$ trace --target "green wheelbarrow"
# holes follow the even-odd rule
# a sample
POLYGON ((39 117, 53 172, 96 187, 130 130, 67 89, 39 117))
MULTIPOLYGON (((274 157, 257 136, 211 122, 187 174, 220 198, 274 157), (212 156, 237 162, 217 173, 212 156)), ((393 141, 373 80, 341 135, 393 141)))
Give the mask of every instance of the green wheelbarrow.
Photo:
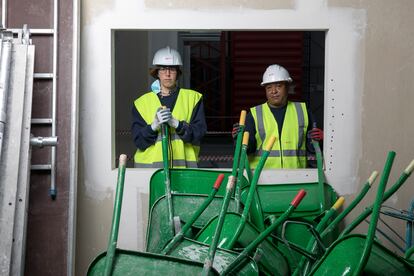
MULTIPOLYGON (((198 275, 202 273, 203 269, 203 263, 186 259, 182 259, 171 256, 166 256, 158 254, 154 254, 145 252, 139 252, 117 249, 118 234, 121 211, 126 164, 127 156, 122 154, 119 159, 119 163, 118 176, 111 229, 107 252, 102 253, 96 257, 89 267, 87 274, 88 276, 103 275, 107 276, 114 275, 122 276, 127 275, 158 275, 162 274, 171 275, 198 275)), ((209 271, 209 275, 218 275, 218 272, 213 268, 209 271)))
MULTIPOLYGON (((174 216, 178 216, 181 224, 185 224, 193 214, 196 209, 202 204, 211 190, 211 186, 214 182, 219 174, 223 174, 226 180, 232 172, 224 171, 188 169, 170 169, 171 189, 173 192, 171 196, 174 210, 174 216)), ((174 235, 169 224, 168 213, 168 205, 163 184, 164 178, 164 170, 158 170, 153 175, 150 182, 150 206, 146 240, 146 252, 160 253, 168 241, 172 239, 174 235)), ((212 217, 216 216, 220 209, 225 191, 225 187, 220 187, 215 197, 211 203, 202 214, 194 223, 190 232, 186 233, 186 237, 192 238, 212 217)), ((236 211, 237 207, 233 199, 231 199, 229 205, 229 211, 236 211)), ((247 178, 241 177, 241 187, 248 186, 247 178)))
POLYGON ((393 161, 395 156, 395 152, 390 152, 388 156, 378 189, 374 205, 368 208, 352 223, 345 229, 340 238, 333 244, 329 248, 322 258, 313 266, 310 275, 382 275, 414 275, 414 265, 410 262, 392 252, 374 240, 375 236, 376 228, 382 202, 391 195, 391 191, 394 192, 396 187, 400 187, 404 181, 408 178, 414 168, 414 159, 404 171, 396 184, 384 193, 393 161), (367 217, 368 214, 372 214, 367 235, 348 234, 362 219, 367 217))
MULTIPOLYGON (((212 185, 219 174, 224 174, 225 180, 231 175, 231 171, 223 170, 214 170, 174 168, 170 170, 170 175, 171 189, 173 193, 182 194, 198 194, 205 195, 209 194, 212 185)), ((164 178, 164 173, 163 169, 156 170, 151 177, 149 185, 149 204, 150 210, 157 200, 165 195, 164 178)), ((224 196, 225 192, 225 185, 217 191, 217 196, 224 196)), ((245 177, 241 177, 242 187, 247 186, 248 182, 245 177)))
MULTIPOLYGON (((260 275, 289 275, 289 269, 286 262, 280 254, 266 239, 277 226, 289 217, 305 195, 303 190, 296 195, 283 215, 276 221, 269 228, 262 232, 255 231, 251 232, 248 230, 243 231, 240 240, 244 240, 247 242, 244 248, 240 253, 219 247, 216 251, 212 267, 221 274, 254 275, 257 273, 257 266, 250 256, 252 252, 256 250, 256 252, 254 259, 262 262, 262 259, 274 261, 273 266, 269 271, 269 266, 264 269, 259 267, 260 275)), ((208 244, 184 238, 185 239, 176 245, 169 254, 178 257, 198 261, 202 261, 207 258, 210 245, 208 244)), ((251 229, 247 223, 246 228, 251 229)), ((222 227, 226 229, 226 223, 222 227)), ((220 233, 225 236, 225 232, 220 233)), ((241 217, 237 216, 238 220, 241 217)))
MULTIPOLYGON (((323 257, 315 266, 310 275, 353 275, 360 262, 364 246, 367 240, 366 235, 352 234, 344 237, 338 240, 331 246, 323 257)), ((386 276, 393 275, 414 275, 414 268, 413 264, 398 256, 382 245, 375 241, 372 241, 372 248, 368 260, 363 269, 364 275, 382 275, 386 276)))
MULTIPOLYGON (((339 197, 334 190, 325 180, 323 169, 323 163, 321 151, 318 143, 314 141, 313 143, 316 153, 318 169, 318 182, 294 183, 257 184, 256 191, 250 210, 250 221, 260 230, 264 229, 283 213, 287 204, 289 204, 289 199, 293 197, 299 190, 304 189, 307 193, 306 197, 298 208, 292 215, 292 219, 304 220, 317 226, 315 220, 332 206, 339 197)), ((288 224, 285 229, 285 238, 289 241, 305 248, 312 236, 305 228, 294 224, 288 224)), ((291 251, 284 243, 276 242, 277 248, 288 258, 290 268, 294 270, 297 264, 296 260, 301 258, 301 254, 291 251)), ((338 231, 336 230, 331 232, 325 238, 330 244, 338 237, 338 231)), ((247 199, 248 187, 242 189, 241 201, 245 203, 247 199)), ((281 231, 281 227, 276 230, 280 237, 281 231)))
MULTIPOLYGON (((220 248, 232 249, 237 248, 241 249, 249 246, 260 234, 259 230, 247 220, 250 206, 255 192, 256 185, 258 181, 260 173, 266 161, 267 157, 275 139, 273 139, 263 150, 263 154, 255 171, 249 189, 249 197, 244 207, 242 214, 232 212, 228 210, 210 220, 206 226, 199 232, 195 239, 203 243, 212 244, 215 236, 217 241, 217 246, 220 248), (220 227, 221 231, 217 234, 216 230, 221 222, 222 224, 220 227), (222 222, 219 218, 222 217, 222 222)), ((261 273, 272 275, 286 275, 290 272, 286 260, 280 252, 265 238, 260 246, 260 257, 256 254, 261 273)), ((247 137, 243 139, 244 141, 243 145, 246 146, 248 141, 248 132, 247 137)))
MULTIPOLYGON (((231 172, 225 171, 201 170, 193 169, 170 169, 168 165, 168 148, 167 144, 168 132, 168 127, 163 127, 163 153, 164 169, 156 171, 151 178, 150 182, 149 217, 147 232, 147 251, 156 253, 161 251, 165 247, 167 242, 173 238, 183 224, 185 224, 192 215, 195 209, 202 205, 214 182, 219 174, 223 174, 225 178, 229 181, 230 177, 235 178, 237 174, 237 169, 240 153, 240 147, 242 140, 242 133, 238 134, 235 150, 233 163, 233 168, 231 172), (170 226, 174 223, 174 227, 170 226)), ((216 195, 217 199, 214 199, 196 222, 194 222, 193 230, 200 229, 208 219, 217 214, 220 210, 224 199, 222 195, 227 195, 226 188, 222 187, 217 191, 216 195)), ((243 187, 248 185, 247 180, 240 174, 237 180, 239 187, 243 187)), ((242 130, 244 126, 246 111, 241 111, 240 123, 242 130)), ((226 204, 230 206, 230 210, 233 210, 233 198, 228 197, 226 204)))
MULTIPOLYGON (((116 257, 111 271, 109 275, 117 275, 121 276, 128 275, 152 275, 156 276, 161 275, 200 275, 203 269, 203 263, 181 258, 150 253, 138 252, 116 249, 115 253, 116 257)), ((100 275, 104 275, 105 269, 106 257, 107 253, 105 252, 99 255, 91 264, 87 273, 88 276, 100 275)), ((211 272, 211 275, 220 275, 214 268, 211 272)))
MULTIPOLYGON (((203 262, 207 258, 210 245, 186 238, 184 238, 169 254, 174 257, 191 260, 199 262, 203 262)), ((215 270, 221 274, 226 268, 238 258, 239 252, 234 251, 220 248, 217 248, 212 266, 210 271, 215 270)), ((248 276, 259 275, 259 269, 255 261, 251 258, 247 256, 247 262, 243 263, 243 266, 237 271, 237 275, 244 275, 248 276)))
MULTIPOLYGON (((147 231, 146 251, 148 252, 159 253, 174 236, 168 222, 168 207, 166 197, 162 196, 154 204, 151 209, 147 231)), ((205 194, 173 194, 172 197, 175 215, 178 215, 180 219, 180 224, 185 224, 191 217, 195 210, 199 208, 207 197, 205 194)), ((193 224, 190 230, 184 234, 187 238, 192 238, 207 224, 209 220, 217 214, 220 209, 223 199, 223 197, 215 197, 210 204, 193 224)), ((232 200, 229 205, 229 210, 236 211, 236 205, 234 200, 232 200)))

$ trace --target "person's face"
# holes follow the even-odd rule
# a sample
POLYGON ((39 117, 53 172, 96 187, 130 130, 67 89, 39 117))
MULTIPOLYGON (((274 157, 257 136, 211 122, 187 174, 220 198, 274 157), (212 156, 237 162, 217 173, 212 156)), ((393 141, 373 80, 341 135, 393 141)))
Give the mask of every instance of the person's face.
POLYGON ((282 82, 278 82, 267 84, 265 86, 266 96, 269 104, 274 107, 282 107, 287 104, 288 90, 288 85, 283 80, 282 82))
POLYGON ((160 82, 161 86, 165 88, 170 90, 176 86, 177 72, 177 68, 175 67, 170 67, 164 66, 166 67, 160 67, 158 70, 158 75, 160 82))

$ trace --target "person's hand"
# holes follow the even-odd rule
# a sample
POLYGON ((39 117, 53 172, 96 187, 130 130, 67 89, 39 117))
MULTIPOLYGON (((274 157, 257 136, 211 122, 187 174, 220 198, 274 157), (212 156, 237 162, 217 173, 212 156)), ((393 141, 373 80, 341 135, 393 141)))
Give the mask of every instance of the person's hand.
POLYGON ((318 128, 314 128, 310 131, 309 132, 309 137, 314 140, 319 141, 323 140, 323 130, 322 130, 318 128))
POLYGON ((233 124, 232 134, 232 138, 235 139, 240 131, 240 127, 239 123, 234 123, 236 124, 233 124))
POLYGON ((162 124, 169 121, 168 120, 172 118, 171 112, 169 108, 159 108, 156 113, 153 122, 151 123, 151 127, 153 131, 158 131, 161 125, 162 124))
POLYGON ((176 129, 178 127, 179 123, 179 121, 172 116, 171 117, 170 119, 169 119, 167 123, 168 123, 168 125, 176 129))

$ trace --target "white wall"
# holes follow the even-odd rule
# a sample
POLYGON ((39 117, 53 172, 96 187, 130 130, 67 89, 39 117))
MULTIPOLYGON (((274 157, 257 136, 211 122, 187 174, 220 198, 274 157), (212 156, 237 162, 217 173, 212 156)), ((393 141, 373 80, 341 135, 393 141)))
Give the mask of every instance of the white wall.
MULTIPOLYGON (((326 173, 328 181, 339 193, 351 196, 359 189, 359 185, 370 173, 373 166, 380 171, 387 149, 381 146, 370 156, 381 157, 367 165, 366 149, 362 146, 370 143, 367 139, 377 139, 364 132, 367 122, 366 115, 368 111, 371 121, 381 124, 377 114, 365 109, 364 95, 371 92, 366 77, 375 78, 365 72, 366 68, 383 72, 392 68, 372 68, 372 64, 366 64, 367 48, 370 52, 375 44, 367 45, 367 8, 372 11, 371 15, 376 16, 379 12, 369 0, 366 8, 357 3, 353 8, 346 4, 342 7, 328 7, 327 2, 322 0, 272 1, 260 1, 256 4, 228 1, 211 2, 207 1, 109 1, 89 0, 83 1, 81 47, 80 126, 79 179, 76 271, 82 276, 90 262, 98 253, 105 250, 107 244, 117 172, 112 167, 112 151, 114 144, 111 126, 113 110, 111 84, 111 29, 185 30, 189 29, 212 30, 326 30, 325 89, 325 151, 326 173)), ((119 242, 119 247, 131 249, 142 249, 147 210, 148 183, 153 170, 128 169, 126 179, 119 242)), ((265 171, 261 181, 276 183, 275 172, 265 171)), ((371 26, 371 32, 382 32, 381 27, 371 26)), ((407 81, 413 72, 412 65, 406 64, 409 68, 407 81)), ((311 176, 305 172, 298 177, 306 178, 311 176)), ((408 68, 399 68, 405 75, 408 68)), ((413 86, 405 85, 406 90, 413 86)), ((406 95, 411 101, 413 96, 406 95)), ((399 15, 393 14, 392 19, 399 15)))

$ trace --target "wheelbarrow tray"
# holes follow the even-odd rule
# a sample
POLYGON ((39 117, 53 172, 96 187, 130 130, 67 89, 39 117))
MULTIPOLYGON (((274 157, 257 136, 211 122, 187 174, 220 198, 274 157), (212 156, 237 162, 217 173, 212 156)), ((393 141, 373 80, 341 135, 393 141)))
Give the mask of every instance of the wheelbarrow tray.
MULTIPOLYGON (((198 262, 204 262, 207 256, 209 248, 208 244, 203 243, 193 240, 186 238, 184 238, 182 242, 178 244, 170 254, 172 256, 192 260, 198 262)), ((234 251, 219 248, 218 247, 214 258, 213 267, 216 270, 220 273, 238 256, 238 253, 234 251)), ((247 275, 251 276, 255 275, 259 275, 259 271, 258 267, 256 263, 253 259, 249 258, 239 272, 237 270, 237 275, 247 275)))
MULTIPOLYGON (((170 169, 170 175, 171 189, 173 193, 178 193, 182 194, 186 193, 191 194, 209 194, 217 177, 221 173, 225 175, 223 182, 223 184, 227 183, 228 176, 231 176, 231 171, 213 170, 189 169, 181 168, 183 169, 170 169)), ((154 172, 150 179, 149 196, 149 211, 157 200, 157 199, 165 195, 164 174, 164 170, 161 169, 154 172)), ((225 196, 226 185, 221 185, 217 193, 217 196, 225 196)), ((241 187, 247 186, 248 182, 246 178, 242 176, 241 181, 241 187)))
MULTIPOLYGON (((329 184, 324 184, 324 194, 321 195, 318 183, 294 183, 290 184, 258 184, 256 189, 260 202, 261 210, 257 210, 253 205, 250 212, 252 217, 251 220, 255 223, 259 219, 265 218, 271 215, 280 216, 286 209, 289 204, 291 199, 296 195, 299 190, 304 189, 307 193, 307 195, 292 215, 292 218, 297 217, 316 217, 323 211, 329 208, 337 200, 337 194, 329 184), (325 208, 321 206, 327 206, 325 208)), ((248 187, 244 187, 242 193, 242 201, 246 199, 248 187)))
MULTIPOLYGON (((256 193, 250 211, 250 220, 259 230, 263 230, 264 224, 270 224, 267 219, 271 216, 279 217, 285 211, 291 200, 297 193, 300 189, 304 189, 307 193, 307 195, 289 219, 304 219, 310 223, 314 223, 314 219, 331 206, 336 201, 338 196, 334 190, 329 184, 325 183, 323 187, 323 193, 318 182, 313 182, 309 183, 270 184, 257 184, 256 193)), ((307 245, 311 235, 307 228, 292 224, 288 224, 285 230, 285 237, 287 240, 303 247, 307 245)), ((296 265, 296 259, 300 259, 301 255, 288 249, 284 243, 279 242, 275 242, 276 247, 287 257, 292 272, 296 265)), ((324 239, 330 244, 338 238, 338 231, 334 231, 324 239)), ((245 202, 247 195, 248 187, 244 187, 242 193, 241 201, 245 202)), ((280 236, 281 226, 277 231, 280 236)))
MULTIPOLYGON (((118 249, 116 249, 115 258, 111 275, 117 275, 121 276, 130 275, 152 275, 156 276, 161 275, 200 275, 203 269, 203 263, 185 259, 178 258, 171 256, 160 255, 151 253, 138 252, 118 249)), ((103 252, 93 261, 89 267, 87 274, 88 276, 103 275, 105 270, 106 252, 103 252)), ((219 275, 216 270, 212 269, 211 275, 219 275)))
MULTIPOLYGON (((173 237, 172 230, 168 221, 168 206, 166 196, 162 195, 152 206, 148 222, 146 242, 146 251, 148 252, 159 253, 173 237)), ((188 221, 194 213, 194 212, 204 201, 207 197, 207 195, 199 194, 173 194, 172 197, 175 215, 179 217, 182 224, 188 221)), ((192 231, 185 233, 186 237, 193 237, 210 219, 218 214, 222 205, 223 197, 215 197, 211 203, 193 225, 192 231)), ((236 210, 236 203, 231 199, 229 206, 229 210, 234 211, 236 210)))
MULTIPOLYGON (((340 239, 333 243, 321 259, 314 266, 310 275, 352 275, 355 271, 359 263, 367 236, 359 234, 351 234, 340 239)), ((386 276, 393 275, 414 275, 414 266, 404 259, 392 252, 381 244, 374 240, 372 250, 367 263, 363 271, 363 275, 382 275, 386 276)))
MULTIPOLYGON (((231 249, 230 244, 234 243, 238 251, 246 247, 251 243, 259 236, 260 232, 256 227, 249 222, 246 222, 239 237, 235 237, 235 231, 241 219, 241 215, 237 213, 232 213, 230 212, 226 214, 218 246, 221 248, 231 249)), ((290 271, 287 259, 284 256, 267 238, 259 245, 260 251, 259 255, 255 259, 259 266, 261 274, 272 275, 290 275, 290 271)), ((206 244, 210 244, 218 221, 216 218, 211 219, 195 238, 198 241, 206 244)))

